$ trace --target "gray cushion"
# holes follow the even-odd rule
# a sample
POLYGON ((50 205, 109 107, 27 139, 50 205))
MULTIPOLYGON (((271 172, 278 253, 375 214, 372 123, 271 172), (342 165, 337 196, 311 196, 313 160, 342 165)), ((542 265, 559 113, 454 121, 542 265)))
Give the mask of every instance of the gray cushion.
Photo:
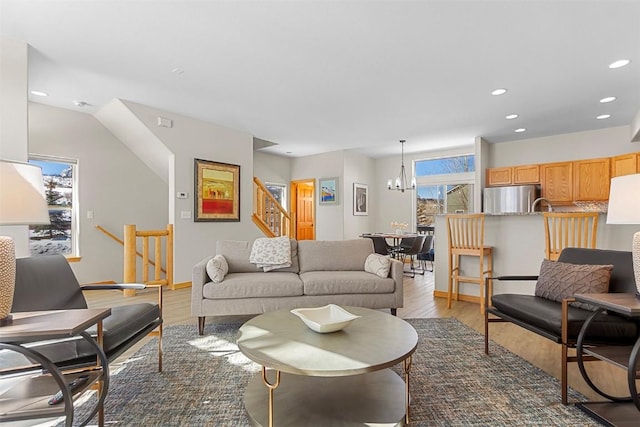
MULTIPOLYGON (((570 298, 576 294, 585 293, 604 293, 608 292, 610 276, 614 265, 599 265, 575 264, 553 261, 545 259, 542 263, 538 280, 536 284, 535 291, 536 296, 558 302, 562 302, 563 299, 570 298)), ((573 302, 571 304, 584 309, 595 311, 595 307, 588 304, 573 302)))
MULTIPOLYGON (((230 273, 259 272, 263 270, 258 268, 254 264, 249 262, 250 255, 253 244, 253 241, 218 240, 216 244, 216 254, 220 254, 224 256, 227 262, 230 273)), ((291 267, 283 268, 272 270, 274 272, 289 272, 298 273, 299 269, 298 260, 298 242, 292 238, 291 243, 291 267)))
POLYGON ((310 271, 312 272, 301 273, 300 276, 304 284, 304 295, 311 295, 357 294, 385 293, 392 293, 395 289, 395 281, 391 278, 381 278, 374 274, 361 271, 310 271))
POLYGON ((205 284, 203 288, 203 295, 205 299, 225 299, 246 298, 299 296, 303 294, 303 287, 302 282, 297 274, 293 273, 270 271, 272 272, 238 273, 229 273, 225 278, 223 282, 217 283, 210 282, 205 284))
POLYGON ((374 252, 372 240, 362 238, 358 239, 339 241, 314 241, 302 240, 298 242, 298 255, 301 273, 316 271, 364 271, 365 262, 368 256, 374 252))

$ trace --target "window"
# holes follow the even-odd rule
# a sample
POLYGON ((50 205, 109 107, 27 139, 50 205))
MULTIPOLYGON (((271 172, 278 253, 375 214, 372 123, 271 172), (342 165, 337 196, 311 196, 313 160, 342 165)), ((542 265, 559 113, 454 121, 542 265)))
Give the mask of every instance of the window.
POLYGON ((473 212, 473 194, 475 175, 475 162, 474 155, 457 156, 417 161, 415 163, 417 187, 416 196, 416 221, 418 225, 433 225, 435 221, 434 214, 463 213, 473 212))
POLYGON ((287 188, 285 184, 265 183, 265 187, 268 189, 271 194, 280 204, 285 210, 288 210, 286 204, 286 188, 287 188))
POLYGON ((51 225, 35 225, 29 227, 29 236, 30 252, 31 256, 61 254, 67 256, 78 256, 77 234, 77 187, 76 160, 32 155, 28 163, 42 167, 45 195, 48 203, 51 225))

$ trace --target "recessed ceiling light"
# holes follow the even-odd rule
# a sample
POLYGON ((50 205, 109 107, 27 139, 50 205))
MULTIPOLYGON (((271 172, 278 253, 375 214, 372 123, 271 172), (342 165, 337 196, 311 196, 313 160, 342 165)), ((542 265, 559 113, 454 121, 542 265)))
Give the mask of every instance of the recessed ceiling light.
POLYGON ((90 105, 87 102, 78 100, 74 100, 73 103, 75 106, 80 107, 84 107, 90 105))
POLYGON ((622 59, 614 62, 609 65, 609 68, 614 69, 623 67, 629 64, 631 61, 627 59, 622 59))
POLYGON ((514 119, 520 116, 517 114, 511 114, 504 117, 508 120, 514 119))
POLYGON ((48 93, 40 91, 35 90, 31 90, 30 93, 33 95, 45 97, 48 96, 48 93))
POLYGON ((519 133, 525 132, 526 130, 526 128, 517 128, 519 129, 515 129, 514 132, 519 133))
POLYGON ((603 114, 596 117, 596 118, 600 120, 603 119, 607 119, 611 117, 611 115, 609 114, 603 114))
POLYGON ((501 95, 507 92, 507 89, 501 88, 500 89, 496 89, 491 92, 491 94, 495 96, 497 95, 501 95))
POLYGON ((174 68, 173 70, 172 68, 172 73, 176 74, 177 75, 182 75, 184 72, 185 71, 179 68, 174 68))
POLYGON ((610 96, 612 97, 607 97, 603 98, 598 102, 602 103, 606 103, 611 102, 617 99, 615 98, 617 97, 610 96))

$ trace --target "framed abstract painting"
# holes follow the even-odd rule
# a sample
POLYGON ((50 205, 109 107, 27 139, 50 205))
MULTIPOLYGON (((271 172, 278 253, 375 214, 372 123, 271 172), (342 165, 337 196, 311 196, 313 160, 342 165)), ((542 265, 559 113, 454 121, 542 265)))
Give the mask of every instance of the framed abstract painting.
POLYGON ((195 213, 194 221, 240 221, 240 165, 235 165, 199 159, 194 159, 194 173, 195 177, 194 192, 195 213))

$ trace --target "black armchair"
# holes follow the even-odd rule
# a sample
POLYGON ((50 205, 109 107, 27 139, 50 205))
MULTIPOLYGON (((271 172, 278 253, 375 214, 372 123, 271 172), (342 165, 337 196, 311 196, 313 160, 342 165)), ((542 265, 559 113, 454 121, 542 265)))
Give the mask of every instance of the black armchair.
MULTIPOLYGON (((489 324, 495 322, 511 322, 552 341, 561 344, 561 399, 563 404, 568 404, 568 363, 577 361, 577 357, 568 353, 569 348, 576 348, 577 340, 580 329, 593 312, 586 309, 568 305, 576 299, 568 298, 558 302, 532 295, 504 293, 494 295, 490 282, 513 281, 520 283, 524 281, 536 281, 539 276, 511 276, 488 277, 485 282, 485 353, 489 354, 489 324)), ((602 265, 613 265, 609 283, 609 293, 619 292, 634 293, 636 289, 631 252, 570 247, 562 250, 558 261, 571 264, 602 265)), ((617 315, 610 313, 605 316, 601 316, 593 323, 585 342, 589 344, 600 344, 623 345, 634 342, 640 331, 640 324, 617 315)))
MULTIPOLYGON (((12 311, 17 312, 49 310, 86 309, 87 304, 82 291, 97 289, 143 289, 148 286, 141 284, 105 285, 80 285, 65 257, 61 255, 43 256, 16 259, 16 283, 12 311)), ((110 363, 133 345, 162 325, 162 287, 159 286, 159 304, 139 303, 111 307, 111 315, 103 321, 103 348, 110 363)), ((37 349, 42 354, 57 365, 66 367, 85 366, 95 363, 96 353, 85 340, 39 343, 37 349)), ((159 360, 159 371, 162 371, 161 344, 161 335, 158 342, 159 360)))

